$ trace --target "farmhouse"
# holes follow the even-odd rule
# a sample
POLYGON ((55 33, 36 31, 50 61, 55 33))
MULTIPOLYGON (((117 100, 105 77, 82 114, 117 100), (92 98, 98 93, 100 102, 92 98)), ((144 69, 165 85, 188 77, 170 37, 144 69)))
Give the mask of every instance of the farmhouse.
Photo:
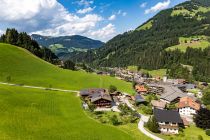
POLYGON ((194 115, 196 114, 199 109, 200 111, 200 104, 194 101, 195 100, 190 97, 184 97, 180 99, 178 106, 180 115, 184 115, 189 116, 194 115))
POLYGON ((161 133, 166 134, 178 134, 179 132, 179 127, 182 126, 183 126, 183 122, 178 112, 176 111, 168 110, 154 109, 154 116, 157 121, 159 125, 159 131, 160 129, 161 133))
POLYGON ((196 85, 194 84, 179 84, 175 86, 177 87, 184 92, 188 91, 189 90, 197 88, 196 87, 196 85))
POLYGON ((176 102, 178 102, 180 98, 184 97, 187 95, 185 94, 178 88, 174 86, 169 85, 165 85, 163 86, 164 88, 164 94, 161 95, 160 100, 161 100, 167 103, 176 102))
POLYGON ((144 85, 136 85, 135 88, 138 93, 142 93, 143 94, 148 92, 148 91, 145 87, 144 85))
POLYGON ((110 95, 109 94, 101 93, 94 93, 96 94, 92 94, 90 99, 91 103, 93 103, 95 106, 100 107, 111 107, 112 101, 112 99, 110 95))

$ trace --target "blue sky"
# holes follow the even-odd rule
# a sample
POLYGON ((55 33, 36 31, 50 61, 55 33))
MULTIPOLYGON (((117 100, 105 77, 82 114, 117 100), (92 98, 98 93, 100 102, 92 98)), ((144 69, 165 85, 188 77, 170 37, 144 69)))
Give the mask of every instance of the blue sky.
MULTIPOLYGON (((76 5, 74 0, 59 0, 59 2, 63 4, 68 10, 72 12, 76 12, 79 8, 80 9, 88 7, 95 7, 92 13, 95 13, 100 15, 108 19, 111 15, 115 15, 116 16, 115 20, 109 21, 104 21, 106 22, 104 23, 109 22, 115 25, 118 33, 122 33, 128 30, 133 29, 134 29, 146 21, 160 11, 160 10, 155 11, 147 14, 146 15, 145 10, 149 9, 154 6, 161 2, 163 3, 169 1, 167 0, 97 0, 93 1, 93 3, 87 6, 83 5, 76 5), (121 14, 118 13, 121 12, 121 14), (124 15, 122 14, 125 13, 124 15)), ((170 0, 170 2, 167 8, 173 7, 174 6, 187 0, 170 0)))
POLYGON ((135 29, 138 26, 143 23, 156 14, 161 10, 169 8, 187 0, 14 0, 0 0, 1 5, 0 6, 0 33, 3 33, 7 27, 12 27, 16 28, 20 31, 25 31, 31 34, 34 33, 50 36, 71 35, 83 35, 95 39, 106 41, 110 39, 116 35, 122 33, 126 31, 135 29))

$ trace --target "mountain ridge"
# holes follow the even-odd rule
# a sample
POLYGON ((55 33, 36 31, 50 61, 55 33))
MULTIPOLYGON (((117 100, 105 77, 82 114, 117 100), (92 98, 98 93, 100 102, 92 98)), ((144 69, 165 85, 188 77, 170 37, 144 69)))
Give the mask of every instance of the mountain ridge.
POLYGON ((67 59, 72 53, 79 52, 86 52, 87 50, 99 48, 103 46, 104 44, 104 43, 98 40, 94 40, 83 36, 78 35, 68 36, 60 36, 56 37, 50 36, 44 36, 37 34, 32 34, 31 37, 38 42, 40 46, 46 47, 50 49, 61 59, 67 59))

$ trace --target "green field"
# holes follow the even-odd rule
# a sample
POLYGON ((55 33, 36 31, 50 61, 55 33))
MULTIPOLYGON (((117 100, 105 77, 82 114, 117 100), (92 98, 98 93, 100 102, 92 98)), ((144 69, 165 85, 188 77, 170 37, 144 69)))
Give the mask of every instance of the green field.
POLYGON ((64 48, 63 45, 59 44, 53 44, 55 45, 50 45, 49 48, 51 51, 55 53, 57 49, 61 49, 64 48))
POLYGON ((31 89, 27 89, 20 87, 15 87, 5 86, 0 85, 0 123, 0 139, 5 140, 70 140, 135 140, 128 132, 120 130, 119 128, 101 124, 88 117, 83 111, 81 105, 80 99, 74 94, 40 90, 31 89))
POLYGON ((95 74, 89 74, 85 72, 65 70, 61 69, 38 58, 33 55, 24 49, 9 45, 5 44, 0 44, 0 81, 7 82, 9 76, 11 79, 10 83, 24 84, 36 86, 41 86, 67 89, 78 90, 86 88, 95 88, 100 87, 107 88, 111 85, 117 86, 120 91, 131 93, 133 92, 131 84, 121 80, 112 77, 106 76, 99 76, 95 74))
POLYGON ((153 24, 153 20, 152 20, 148 22, 142 26, 137 29, 139 31, 143 30, 147 30, 151 28, 152 28, 153 24))
MULTIPOLYGON (((156 76, 163 77, 165 74, 166 76, 166 69, 151 70, 150 70, 142 69, 139 71, 143 72, 147 73, 147 72, 153 77, 158 77, 156 76)), ((129 65, 128 70, 134 71, 138 71, 137 68, 137 66, 130 66, 129 65)))
POLYGON ((176 136, 177 135, 173 136, 171 136, 157 135, 163 138, 165 140, 198 140, 198 135, 201 135, 203 138, 203 140, 210 140, 210 136, 207 136, 205 133, 205 131, 192 125, 193 126, 187 127, 189 128, 184 129, 184 135, 180 135, 176 136))
POLYGON ((199 48, 204 49, 210 46, 210 44, 209 37, 203 36, 195 36, 193 37, 186 38, 184 37, 180 37, 179 40, 179 45, 177 45, 170 47, 166 49, 167 51, 171 50, 172 51, 178 49, 183 52, 186 52, 187 47, 194 48, 199 48), (197 38, 201 39, 198 41, 193 41, 193 39, 199 39, 197 38))
POLYGON ((178 6, 180 7, 177 7, 177 9, 174 9, 171 14, 172 17, 176 16, 183 15, 189 18, 189 17, 194 18, 196 15, 197 19, 197 20, 201 20, 205 18, 204 16, 201 16, 201 12, 202 14, 205 13, 206 13, 210 11, 210 8, 206 7, 203 7, 199 6, 198 9, 195 10, 194 8, 192 11, 190 11, 186 9, 182 6, 178 6))

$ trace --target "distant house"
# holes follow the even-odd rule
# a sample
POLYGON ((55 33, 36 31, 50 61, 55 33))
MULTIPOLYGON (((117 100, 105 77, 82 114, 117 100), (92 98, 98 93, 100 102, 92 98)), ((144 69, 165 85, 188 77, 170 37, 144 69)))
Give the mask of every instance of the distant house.
POLYGON ((188 116, 195 115, 197 112, 198 111, 200 110, 200 104, 195 101, 195 100, 190 97, 184 97, 180 99, 178 106, 179 111, 180 115, 184 115, 188 116))
POLYGON ((186 82, 186 80, 184 79, 168 79, 165 75, 163 78, 163 82, 166 83, 175 84, 173 85, 181 84, 185 84, 186 82))
POLYGON ((200 85, 207 87, 209 84, 206 82, 204 82, 200 85))
POLYGON ((144 85, 136 85, 135 88, 138 93, 142 93, 143 94, 148 92, 148 91, 145 87, 144 85))
POLYGON ((196 85, 194 84, 179 84, 175 86, 177 87, 184 92, 188 91, 189 90, 197 88, 196 87, 196 85))
POLYGON ((158 109, 164 109, 166 106, 166 102, 161 101, 159 100, 160 101, 154 100, 152 100, 151 103, 153 107, 153 109, 157 108, 158 109))
POLYGON ((185 93, 178 88, 174 86, 168 85, 163 86, 164 88, 164 94, 161 95, 160 100, 161 100, 167 103, 176 102, 178 102, 180 98, 187 96, 185 93))
POLYGON ((159 125, 159 131, 160 129, 161 133, 166 134, 179 134, 179 127, 182 126, 183 126, 183 122, 181 118, 179 113, 177 111, 167 110, 158 109, 154 109, 154 116, 157 121, 159 125))
POLYGON ((109 94, 101 93, 94 93, 96 94, 92 94, 90 100, 92 104, 93 102, 93 104, 97 106, 95 107, 111 107, 112 103, 112 99, 110 95, 109 94))
POLYGON ((135 97, 135 100, 136 104, 139 104, 147 102, 145 100, 141 95, 137 94, 135 97))
POLYGON ((106 93, 106 90, 105 89, 97 88, 92 88, 94 89, 89 89, 81 90, 80 92, 80 96, 83 97, 87 97, 92 95, 96 93, 106 93))

